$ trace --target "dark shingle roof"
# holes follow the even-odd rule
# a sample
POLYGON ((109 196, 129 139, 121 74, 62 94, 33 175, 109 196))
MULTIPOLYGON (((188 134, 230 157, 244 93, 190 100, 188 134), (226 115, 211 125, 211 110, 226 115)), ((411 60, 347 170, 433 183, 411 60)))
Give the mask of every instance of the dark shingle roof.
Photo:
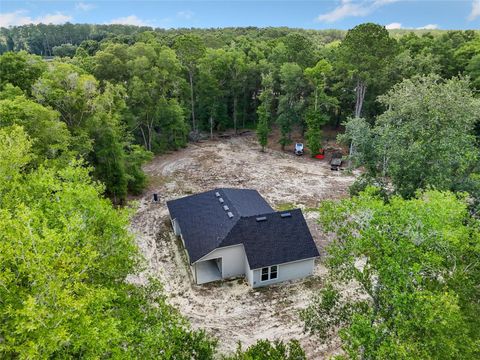
POLYGON ((242 217, 231 230, 220 246, 226 246, 243 243, 244 245, 250 268, 255 269, 272 265, 320 256, 319 253, 300 209, 294 209, 287 212, 279 212, 263 214, 260 216, 266 220, 257 221, 258 216, 242 217), (288 213, 291 215, 283 218, 281 213, 288 213))
POLYGON ((244 244, 245 249, 249 263, 251 269, 308 258, 320 256, 309 231, 301 210, 297 209, 289 211, 291 217, 282 217, 280 212, 275 212, 256 190, 223 188, 210 191, 166 202, 172 219, 176 219, 180 226, 185 245, 192 263, 219 247, 240 244, 244 244), (257 221, 257 217, 265 217, 264 221, 257 221), (234 217, 228 217, 228 212, 232 213, 234 217), (223 208, 226 204, 228 211, 223 208), (219 198, 224 200, 220 203, 219 198))

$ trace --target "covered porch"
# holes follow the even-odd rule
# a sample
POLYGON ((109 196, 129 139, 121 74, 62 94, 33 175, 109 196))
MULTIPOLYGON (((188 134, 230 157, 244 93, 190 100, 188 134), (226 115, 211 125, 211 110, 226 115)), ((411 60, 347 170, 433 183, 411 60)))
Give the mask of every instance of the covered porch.
POLYGON ((223 279, 222 278, 222 271, 221 273, 222 265, 222 258, 218 258, 214 259, 202 261, 195 264, 196 282, 197 284, 201 284, 219 280, 223 279))

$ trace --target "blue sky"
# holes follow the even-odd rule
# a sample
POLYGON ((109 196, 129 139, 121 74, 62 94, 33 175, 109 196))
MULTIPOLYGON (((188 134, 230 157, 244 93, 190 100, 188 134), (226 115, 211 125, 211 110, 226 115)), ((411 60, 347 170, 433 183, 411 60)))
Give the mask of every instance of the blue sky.
POLYGON ((202 27, 251 26, 265 27, 270 26, 284 26, 314 29, 326 29, 330 28, 347 29, 364 22, 375 22, 391 28, 480 29, 480 0, 409 0, 312 0, 308 1, 298 0, 226 0, 166 1, 162 0, 138 1, 111 1, 107 0, 93 1, 10 1, 0 0, 0 26, 20 25, 30 23, 49 23, 60 24, 68 21, 74 23, 96 23, 100 24, 115 23, 152 26, 165 28, 186 27, 202 27))

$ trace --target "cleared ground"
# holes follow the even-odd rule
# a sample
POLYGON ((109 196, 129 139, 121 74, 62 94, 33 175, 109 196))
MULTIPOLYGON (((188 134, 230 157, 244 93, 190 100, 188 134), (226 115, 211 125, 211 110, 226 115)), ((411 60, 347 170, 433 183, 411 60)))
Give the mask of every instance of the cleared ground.
MULTIPOLYGON (((303 325, 299 317, 299 310, 306 307, 313 293, 321 287, 326 270, 319 259, 316 264, 314 276, 304 280, 285 283, 256 290, 251 289, 243 278, 203 285, 194 285, 179 241, 175 237, 170 226, 166 204, 167 200, 219 187, 255 188, 275 208, 281 209, 293 206, 307 210, 317 206, 321 200, 339 198, 347 195, 348 187, 355 178, 341 171, 331 171, 326 161, 316 160, 305 157, 297 157, 291 153, 272 150, 262 153, 253 136, 244 136, 218 141, 209 141, 189 145, 186 149, 157 157, 144 169, 151 178, 150 188, 139 200, 139 209, 133 220, 132 227, 138 242, 148 262, 147 271, 131 280, 142 282, 150 275, 160 279, 164 285, 168 301, 190 320, 194 328, 203 328, 219 339, 220 349, 225 352, 234 351, 239 340, 244 348, 261 339, 298 339, 311 359, 321 358, 338 352, 338 343, 331 344, 327 347, 319 345, 315 338, 303 333, 303 325), (151 201, 153 193, 158 193, 160 201, 156 204, 151 201)), ((326 240, 319 230, 316 220, 318 214, 313 211, 305 211, 305 216, 313 236, 321 252, 326 240)))

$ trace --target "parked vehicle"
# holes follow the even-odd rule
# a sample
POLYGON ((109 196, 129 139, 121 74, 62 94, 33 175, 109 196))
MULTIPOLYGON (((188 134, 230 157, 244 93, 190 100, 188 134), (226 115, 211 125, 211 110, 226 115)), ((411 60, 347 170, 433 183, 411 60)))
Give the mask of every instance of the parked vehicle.
POLYGON ((304 151, 304 147, 303 143, 297 143, 296 142, 295 147, 294 151, 297 156, 303 155, 304 151))
POLYGON ((342 164, 342 153, 338 152, 334 153, 333 152, 332 158, 330 162, 331 168, 331 170, 339 170, 342 164))

